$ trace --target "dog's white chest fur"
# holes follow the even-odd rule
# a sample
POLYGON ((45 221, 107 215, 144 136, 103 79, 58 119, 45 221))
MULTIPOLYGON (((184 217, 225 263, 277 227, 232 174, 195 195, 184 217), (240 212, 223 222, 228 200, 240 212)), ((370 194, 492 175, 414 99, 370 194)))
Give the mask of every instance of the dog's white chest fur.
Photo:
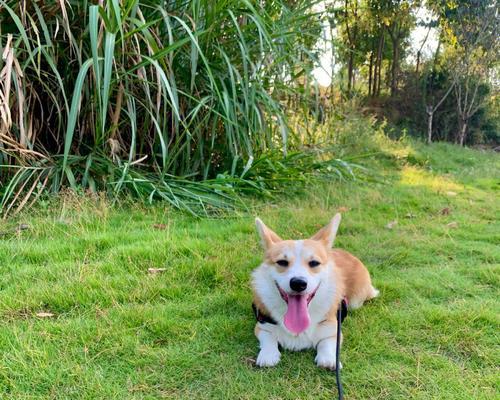
POLYGON ((273 333, 275 336, 279 344, 284 348, 290 350, 301 350, 310 348, 314 348, 319 340, 317 333, 317 325, 311 326, 305 331, 298 335, 292 335, 290 332, 280 325, 265 324, 263 328, 273 333))

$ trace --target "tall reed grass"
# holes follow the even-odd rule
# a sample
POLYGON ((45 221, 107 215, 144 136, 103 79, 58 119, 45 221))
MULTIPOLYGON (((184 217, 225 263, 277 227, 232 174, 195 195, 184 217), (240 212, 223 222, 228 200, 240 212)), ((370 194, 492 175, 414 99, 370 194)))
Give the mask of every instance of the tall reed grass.
POLYGON ((240 192, 269 193, 282 177, 293 178, 292 167, 280 177, 277 171, 296 157, 287 153, 298 148, 299 139, 292 140, 286 111, 292 102, 304 98, 304 83, 314 62, 313 48, 320 29, 318 16, 312 10, 310 1, 191 0, 23 1, 0 0, 0 187, 2 212, 6 215, 32 203, 41 195, 68 186, 77 190, 106 191, 113 194, 128 192, 150 200, 159 198, 196 215, 210 208, 234 208, 240 192), (264 164, 268 166, 267 175, 261 171, 264 164))

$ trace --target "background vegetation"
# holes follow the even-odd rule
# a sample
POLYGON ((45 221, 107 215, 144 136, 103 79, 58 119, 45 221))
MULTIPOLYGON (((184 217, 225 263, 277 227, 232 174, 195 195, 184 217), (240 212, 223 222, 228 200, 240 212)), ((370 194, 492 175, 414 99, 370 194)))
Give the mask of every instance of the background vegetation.
POLYGON ((498 142, 498 8, 495 1, 352 0, 321 2, 283 0, 270 2, 193 0, 25 1, 1 0, 0 5, 0 185, 2 214, 13 214, 47 192, 57 192, 64 187, 90 192, 127 193, 146 200, 162 199, 174 206, 197 215, 241 206, 240 193, 270 196, 292 180, 303 181, 325 173, 342 178, 352 177, 352 164, 340 160, 331 147, 335 142, 333 128, 354 113, 347 110, 362 109, 394 124, 402 124, 418 136, 461 143, 498 142), (410 33, 420 23, 415 16, 423 7, 433 17, 426 25, 439 31, 439 44, 433 57, 426 59, 420 49, 413 63, 408 63, 410 33), (333 49, 337 62, 330 88, 318 87, 311 73, 318 65, 318 41, 327 27, 336 33, 333 49))
POLYGON ((331 24, 337 27, 340 35, 337 40, 338 53, 346 68, 342 81, 348 96, 360 96, 364 104, 374 112, 411 131, 414 135, 426 138, 428 142, 436 139, 455 142, 461 145, 488 142, 499 143, 497 102, 498 90, 498 58, 499 54, 498 29, 499 24, 498 5, 497 1, 469 0, 443 1, 439 0, 417 1, 395 0, 371 1, 348 0, 341 4, 333 2, 330 10, 334 17, 331 24), (412 35, 417 27, 424 33, 420 37, 412 35))

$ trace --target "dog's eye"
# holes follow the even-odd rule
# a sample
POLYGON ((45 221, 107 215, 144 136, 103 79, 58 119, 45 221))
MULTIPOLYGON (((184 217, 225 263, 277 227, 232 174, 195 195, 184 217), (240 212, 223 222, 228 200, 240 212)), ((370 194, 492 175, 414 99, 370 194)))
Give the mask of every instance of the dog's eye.
POLYGON ((309 266, 313 268, 316 267, 320 265, 320 262, 315 260, 311 260, 309 263, 309 266))
POLYGON ((282 259, 280 261, 279 259, 276 263, 281 266, 283 267, 287 267, 289 264, 290 263, 286 260, 282 259))

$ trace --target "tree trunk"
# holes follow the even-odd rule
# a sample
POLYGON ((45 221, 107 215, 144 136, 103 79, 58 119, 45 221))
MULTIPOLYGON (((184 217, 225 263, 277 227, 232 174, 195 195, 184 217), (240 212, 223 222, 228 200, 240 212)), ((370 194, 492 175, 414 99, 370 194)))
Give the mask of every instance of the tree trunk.
POLYGON ((382 57, 383 50, 384 46, 385 37, 383 28, 381 30, 380 35, 377 52, 377 55, 375 63, 375 68, 373 82, 373 88, 372 92, 374 96, 379 96, 380 94, 381 69, 382 57))
MULTIPOLYGON (((335 46, 332 45, 331 48, 331 81, 330 88, 331 96, 330 98, 333 102, 335 90, 335 78, 334 80, 335 74, 335 60, 336 62, 335 53, 335 46)), ((330 32, 330 38, 334 38, 334 30, 333 23, 329 22, 330 32)))
POLYGON ((351 95, 352 86, 353 76, 354 53, 352 49, 350 49, 348 65, 348 97, 352 96, 351 95))
POLYGON ((417 80, 418 78, 419 72, 420 60, 421 54, 420 49, 417 53, 416 66, 415 75, 416 73, 417 80))
POLYGON ((399 42, 400 41, 397 40, 393 41, 393 57, 391 71, 391 87, 390 85, 391 93, 391 97, 395 95, 397 90, 397 77, 398 73, 399 53, 399 42))
POLYGON ((431 144, 432 140, 432 130, 433 116, 434 112, 432 108, 432 107, 427 106, 428 124, 428 125, 427 144, 431 144))
POLYGON ((461 119, 460 122, 460 127, 459 132, 458 143, 460 146, 464 146, 464 144, 467 132, 467 121, 463 119, 461 119))
POLYGON ((372 81, 373 63, 373 49, 370 53, 369 69, 369 73, 368 92, 368 96, 371 96, 372 92, 371 93, 372 87, 372 81))
POLYGON ((386 71, 385 72, 385 85, 389 92, 391 92, 391 81, 393 64, 393 60, 389 58, 388 63, 388 67, 386 71))
POLYGON ((378 97, 380 96, 381 86, 381 73, 382 65, 381 67, 382 61, 381 59, 379 63, 378 74, 377 87, 377 91, 376 96, 378 97))
POLYGON ((355 90, 356 82, 356 72, 353 66, 352 81, 352 89, 355 90))
POLYGON ((426 43, 429 36, 431 30, 431 26, 429 26, 425 37, 421 44, 421 45, 418 51, 417 50, 416 68, 416 72, 415 72, 417 79, 419 74, 419 69, 421 56, 422 50, 426 43))

